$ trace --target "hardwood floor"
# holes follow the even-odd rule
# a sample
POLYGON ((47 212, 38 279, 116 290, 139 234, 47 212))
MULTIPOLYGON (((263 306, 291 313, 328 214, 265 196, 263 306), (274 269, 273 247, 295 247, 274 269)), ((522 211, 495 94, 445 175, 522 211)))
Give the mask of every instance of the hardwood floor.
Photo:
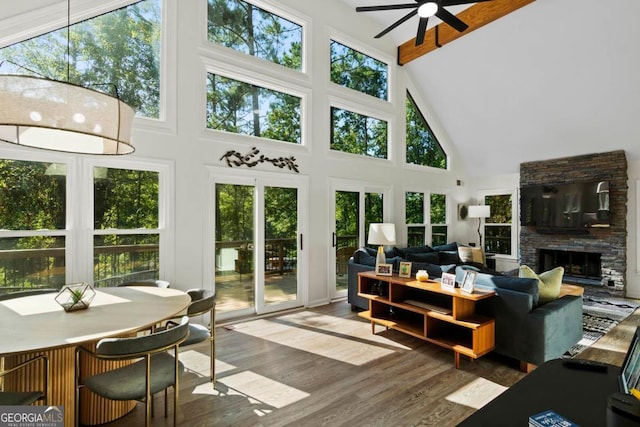
MULTIPOLYGON (((460 370, 454 369, 454 357, 452 352, 395 331, 386 331, 380 327, 376 327, 376 335, 372 335, 370 324, 356 316, 345 301, 330 305, 258 319, 252 319, 217 328, 217 380, 215 390, 206 377, 208 370, 208 349, 206 344, 181 352, 181 358, 189 370, 181 379, 179 425, 184 426, 410 426, 454 426, 526 374, 519 371, 517 362, 491 354, 474 361, 462 357, 460 370)), ((584 354, 589 358, 620 364, 636 325, 640 322, 637 312, 584 354)), ((140 403, 134 411, 121 419, 105 425, 112 427, 143 425, 144 410, 140 403)), ((163 417, 163 397, 161 393, 155 399, 156 415, 152 420, 152 426, 171 426, 172 415, 169 407, 169 418, 163 417)))

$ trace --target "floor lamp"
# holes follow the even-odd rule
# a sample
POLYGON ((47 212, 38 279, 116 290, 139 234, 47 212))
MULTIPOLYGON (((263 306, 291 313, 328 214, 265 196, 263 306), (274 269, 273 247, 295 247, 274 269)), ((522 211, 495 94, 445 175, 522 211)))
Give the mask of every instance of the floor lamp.
POLYGON ((477 230, 479 238, 479 244, 480 248, 483 248, 482 241, 482 236, 480 232, 481 219, 490 217, 490 205, 469 205, 468 216, 471 218, 478 218, 478 226, 477 230))
POLYGON ((383 245, 394 245, 396 241, 395 224, 391 223, 370 223, 369 230, 368 239, 367 243, 371 245, 379 245, 376 260, 376 269, 379 264, 384 264, 386 261, 383 245))

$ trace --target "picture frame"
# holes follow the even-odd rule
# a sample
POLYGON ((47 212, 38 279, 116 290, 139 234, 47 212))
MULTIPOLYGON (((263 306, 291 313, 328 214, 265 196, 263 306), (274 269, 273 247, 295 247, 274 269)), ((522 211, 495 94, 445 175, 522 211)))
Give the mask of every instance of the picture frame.
POLYGON ((399 277, 407 278, 411 278, 411 274, 412 262, 400 262, 399 269, 399 277))
POLYGON ((477 276, 477 272, 468 270, 467 272, 466 270, 461 286, 461 290, 464 292, 469 293, 473 293, 475 281, 477 276))
POLYGON ((456 276, 455 274, 447 273, 442 273, 441 282, 441 287, 445 289, 451 289, 451 290, 455 289, 456 285, 456 276))
POLYGON ((375 273, 376 275, 387 276, 392 276, 392 269, 393 265, 391 264, 382 263, 376 265, 375 273))

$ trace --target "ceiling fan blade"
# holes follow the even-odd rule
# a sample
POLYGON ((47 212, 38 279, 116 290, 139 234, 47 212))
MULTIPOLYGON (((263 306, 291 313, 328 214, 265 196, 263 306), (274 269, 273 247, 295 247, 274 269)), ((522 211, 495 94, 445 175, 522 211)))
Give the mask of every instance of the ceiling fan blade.
POLYGON ((446 23, 460 32, 465 31, 468 27, 468 25, 442 7, 440 7, 436 13, 436 16, 446 23))
POLYGON ((398 20, 390 26, 375 36, 373 37, 375 38, 379 38, 383 36, 392 30, 412 17, 417 14, 417 9, 412 11, 403 17, 398 20))
POLYGON ((420 19, 416 37, 415 46, 417 46, 421 45, 424 41, 425 33, 427 28, 428 18, 428 17, 423 18, 421 17, 420 19))
POLYGON ((410 4, 402 4, 390 5, 368 6, 360 6, 356 7, 356 12, 382 11, 383 10, 396 10, 403 9, 416 8, 419 6, 414 3, 410 4))
POLYGON ((490 1, 492 0, 441 0, 441 7, 451 6, 458 5, 462 5, 472 3, 476 3, 490 1))

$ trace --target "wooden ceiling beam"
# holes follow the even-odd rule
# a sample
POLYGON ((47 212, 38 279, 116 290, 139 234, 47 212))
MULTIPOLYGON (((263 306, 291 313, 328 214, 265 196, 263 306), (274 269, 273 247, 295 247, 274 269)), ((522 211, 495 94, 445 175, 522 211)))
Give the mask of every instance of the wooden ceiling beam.
POLYGON ((441 23, 436 26, 429 29, 425 35, 424 41, 420 46, 415 46, 416 37, 398 46, 398 64, 403 65, 440 47, 514 11, 536 0, 493 0, 488 2, 477 3, 460 12, 457 17, 470 26, 463 32, 459 32, 447 24, 441 23))

